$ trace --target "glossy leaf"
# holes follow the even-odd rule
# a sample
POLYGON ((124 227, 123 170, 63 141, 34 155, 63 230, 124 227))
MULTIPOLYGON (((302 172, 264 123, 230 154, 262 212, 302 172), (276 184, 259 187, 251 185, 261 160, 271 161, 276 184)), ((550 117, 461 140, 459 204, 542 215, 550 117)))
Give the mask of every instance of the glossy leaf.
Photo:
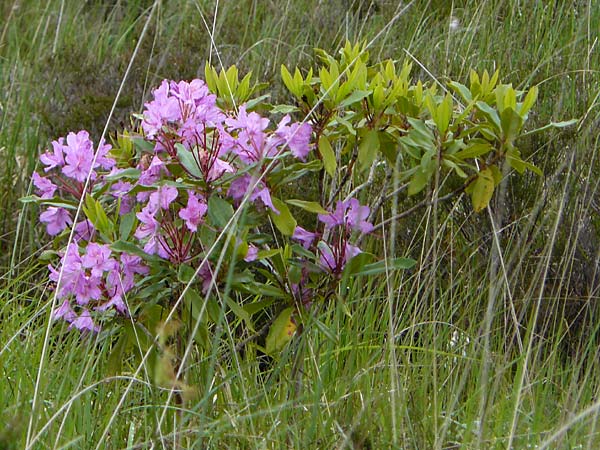
POLYGON ((290 236, 292 235, 297 225, 297 223, 286 204, 277 198, 272 197, 272 201, 274 206, 279 211, 279 215, 273 211, 269 209, 269 215, 271 219, 277 228, 283 235, 290 236))

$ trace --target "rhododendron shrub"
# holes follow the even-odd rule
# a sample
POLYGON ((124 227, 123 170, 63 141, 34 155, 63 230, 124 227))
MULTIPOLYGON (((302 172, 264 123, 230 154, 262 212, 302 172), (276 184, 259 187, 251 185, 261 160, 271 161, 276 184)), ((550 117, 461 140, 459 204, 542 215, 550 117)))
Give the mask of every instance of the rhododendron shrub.
MULTIPOLYGON (((242 318, 250 317, 239 308, 255 301, 262 305, 253 314, 273 305, 275 311, 292 306, 297 313, 287 314, 289 327, 317 299, 313 287, 327 279, 336 284, 349 260, 362 251, 351 243, 353 234, 371 233, 373 226, 366 220, 370 209, 354 199, 339 202, 332 211, 319 207, 314 233, 298 226, 281 194, 289 182, 301 182, 302 175, 321 170, 322 164, 314 158, 313 129, 309 123, 295 122, 287 114, 275 121, 241 104, 237 110, 223 110, 203 80, 161 82, 139 118, 139 130, 122 132, 112 146, 103 142, 96 148, 85 130, 54 141, 50 149, 39 157, 44 168, 32 176, 41 207, 40 219, 49 235, 55 239, 58 258, 49 265, 50 277, 56 297, 53 319, 67 322, 71 328, 92 332, 145 317, 150 310, 165 316, 174 306, 180 310, 179 319, 202 308, 204 298, 209 299, 213 322, 217 320, 217 298, 242 318), (228 279, 233 292, 223 297, 229 271, 234 275, 228 279), (265 233, 274 223, 278 236, 265 233), (83 207, 79 216, 76 211, 81 198, 83 207)), ((280 347, 280 338, 269 349, 280 347)))
MULTIPOLYGON (((51 147, 40 156, 41 169, 32 176, 37 195, 23 200, 41 204, 39 219, 56 247, 48 269, 55 295, 53 318, 85 332, 136 327, 153 336, 158 322, 176 317, 206 350, 211 346, 210 332, 222 329, 214 324, 234 317, 248 343, 266 324, 269 330, 264 349, 268 354, 280 351, 302 324, 333 299, 341 300, 351 278, 409 268, 416 262, 403 258, 382 259, 363 250, 364 238, 393 218, 385 218, 379 225, 372 223, 400 193, 424 197, 411 210, 468 195, 476 212, 487 208, 505 170, 542 172, 522 156, 516 144, 537 97, 536 86, 525 93, 499 81, 498 73, 471 73, 469 86, 450 80, 440 94, 436 83, 412 82, 410 63, 397 72, 394 61, 371 64, 365 47, 347 44, 336 57, 317 50, 322 65, 314 70, 290 72, 282 65, 282 81, 295 101, 289 105, 268 105, 266 95, 254 97, 263 85, 250 86, 250 73, 240 80, 235 66, 218 73, 207 64, 204 80, 162 81, 137 118, 137 128, 120 132, 111 142, 94 144, 86 131, 73 132, 51 143, 51 147), (406 181, 405 189, 390 185, 391 179, 406 181)), ((565 121, 540 128, 569 125, 565 121)))

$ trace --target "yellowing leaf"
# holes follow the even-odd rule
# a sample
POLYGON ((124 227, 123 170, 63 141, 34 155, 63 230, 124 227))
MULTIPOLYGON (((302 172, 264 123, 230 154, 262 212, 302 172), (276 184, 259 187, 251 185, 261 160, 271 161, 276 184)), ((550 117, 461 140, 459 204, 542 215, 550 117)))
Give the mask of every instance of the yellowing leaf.
POLYGON ((272 324, 266 339, 266 350, 267 354, 273 354, 282 350, 285 346, 292 338, 297 328, 296 324, 292 321, 292 316, 295 308, 290 307, 283 310, 272 324))
POLYGON ((318 149, 322 159, 324 170, 333 178, 336 168, 337 164, 335 154, 333 150, 332 146, 329 140, 326 136, 323 135, 319 138, 318 149))
POLYGON ((495 183, 493 171, 489 168, 486 168, 479 173, 471 191, 471 198, 475 212, 479 212, 487 207, 493 195, 495 183))

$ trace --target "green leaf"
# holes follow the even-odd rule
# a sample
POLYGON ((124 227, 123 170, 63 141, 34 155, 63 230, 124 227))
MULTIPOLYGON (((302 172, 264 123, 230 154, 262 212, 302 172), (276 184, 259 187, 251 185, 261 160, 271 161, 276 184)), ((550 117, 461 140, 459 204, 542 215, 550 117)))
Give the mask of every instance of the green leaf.
POLYGON ((501 122, 502 131, 505 142, 509 143, 513 142, 521 128, 523 124, 523 119, 515 110, 510 107, 506 107, 502 112, 500 116, 501 122))
POLYGON ((423 171, 419 166, 411 179, 408 189, 408 195, 411 196, 416 194, 420 192, 428 185, 430 179, 431 173, 423 171))
POLYGON ((225 200, 219 197, 217 193, 215 193, 208 199, 208 215, 213 225, 219 228, 224 228, 231 218, 233 216, 234 212, 232 205, 225 200))
POLYGON ((242 308, 251 316, 267 308, 272 305, 275 301, 275 299, 265 299, 267 300, 262 300, 246 304, 242 308))
POLYGON ((224 296, 225 301, 235 316, 244 321, 249 328, 253 330, 252 322, 249 314, 234 300, 227 296, 224 296))
POLYGON ((245 102, 246 107, 248 111, 249 111, 255 108, 269 98, 270 98, 270 94, 265 94, 255 98, 254 98, 245 102))
POLYGON ((154 153, 154 150, 155 144, 151 143, 140 137, 132 137, 131 140, 136 147, 146 153, 154 153))
POLYGON ((182 165, 190 175, 194 176, 195 178, 202 179, 202 173, 194 157, 190 151, 185 148, 182 144, 178 143, 174 145, 177 151, 177 156, 179 160, 182 165))
POLYGON ((378 132, 375 128, 367 132, 365 136, 361 139, 358 150, 358 160, 363 170, 368 169, 376 158, 379 147, 379 143, 378 132))
POLYGON ((276 353, 281 351, 293 337, 296 330, 296 325, 292 320, 292 316, 295 308, 290 307, 283 310, 275 320, 269 330, 266 340, 266 350, 267 354, 273 355, 276 353))
POLYGON ((478 173, 477 179, 473 184, 471 195, 474 211, 479 212, 487 207, 493 195, 495 184, 493 173, 490 168, 486 168, 478 173))
POLYGON ((389 133, 385 131, 380 131, 379 138, 380 150, 389 163, 395 165, 396 161, 398 147, 397 143, 393 137, 389 133))
POLYGON ((528 92, 526 96, 520 106, 518 112, 520 116, 524 119, 527 117, 528 113, 537 100, 538 94, 538 90, 539 90, 537 86, 533 86, 528 92))
POLYGON ((436 124, 440 132, 440 134, 444 135, 448 129, 452 115, 453 108, 451 95, 448 93, 438 107, 437 114, 437 120, 436 124))
POLYGON ((179 267, 177 277, 179 281, 186 284, 190 282, 194 278, 195 270, 190 266, 186 264, 181 264, 179 267))
POLYGON ((386 261, 379 261, 375 263, 365 265, 363 268, 355 273, 354 276, 369 276, 389 272, 396 270, 400 270, 409 269, 413 267, 416 263, 415 259, 407 258, 397 258, 386 261))
POLYGON ((325 135, 321 135, 319 139, 318 148, 320 154, 323 162, 323 166, 326 172, 332 177, 334 176, 337 165, 335 154, 329 140, 325 135))
POLYGON ((141 173, 139 169, 132 168, 128 168, 113 174, 105 175, 104 178, 107 181, 113 181, 118 180, 123 178, 132 179, 138 179, 141 173))
POLYGON ((477 107, 481 112, 488 120, 494 127, 498 131, 502 130, 500 121, 500 117, 498 116, 498 112, 486 103, 479 100, 476 104, 477 107))
POLYGON ((316 202, 306 201, 295 199, 290 199, 285 201, 287 203, 305 210, 309 212, 320 214, 329 214, 329 212, 323 208, 320 204, 316 202))
POLYGON ((98 231, 106 236, 110 236, 114 230, 114 226, 113 222, 109 220, 100 202, 94 199, 91 195, 87 194, 84 202, 83 209, 86 216, 98 231))
POLYGON ((485 141, 478 142, 470 142, 466 148, 460 151, 456 152, 453 156, 461 160, 465 160, 471 158, 476 158, 480 156, 484 155, 490 152, 493 148, 489 142, 485 141))
POLYGON ((270 112, 273 114, 289 114, 294 113, 299 111, 301 110, 297 107, 292 105, 277 105, 272 108, 271 108, 270 112))
POLYGON ((448 85, 451 89, 460 95, 465 102, 469 103, 472 101, 472 97, 471 93, 468 88, 464 85, 457 82, 452 81, 448 83, 448 85))
POLYGON ((360 101, 367 97, 371 94, 371 91, 361 90, 355 90, 339 104, 339 108, 344 108, 360 101))
POLYGON ((127 240, 130 234, 134 224, 136 220, 136 216, 135 212, 130 212, 125 214, 120 217, 119 232, 119 237, 123 240, 127 240))
MULTIPOLYGON (((296 227, 297 223, 286 204, 277 198, 272 197, 272 202, 275 207, 279 212, 279 215, 273 211, 269 209, 269 214, 273 222, 278 229, 283 235, 288 236, 292 235, 296 227)), ((209 209, 210 211, 210 204, 209 209)))
POLYGON ((297 86, 292 77, 292 76, 286 66, 283 63, 281 66, 281 74, 282 80, 287 89, 295 96, 299 98, 300 97, 299 90, 299 86, 297 86))
POLYGON ((552 122, 544 126, 527 132, 522 134, 521 136, 525 136, 539 132, 544 131, 551 128, 564 128, 572 126, 578 123, 580 119, 569 119, 571 120, 556 122, 552 122))
POLYGON ((111 249, 117 252, 123 252, 128 253, 139 256, 146 259, 158 259, 158 257, 153 256, 149 255, 136 245, 130 242, 122 240, 118 240, 110 245, 111 249))

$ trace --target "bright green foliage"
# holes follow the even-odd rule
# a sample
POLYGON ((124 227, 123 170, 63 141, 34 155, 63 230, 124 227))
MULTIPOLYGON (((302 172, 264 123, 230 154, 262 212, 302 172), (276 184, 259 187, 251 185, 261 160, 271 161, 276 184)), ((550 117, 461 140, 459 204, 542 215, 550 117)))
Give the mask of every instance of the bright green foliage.
POLYGON ((475 211, 480 211, 488 205, 500 180, 491 176, 492 167, 502 167, 504 161, 521 174, 527 169, 541 176, 541 171, 523 158, 515 145, 537 97, 538 90, 535 86, 526 92, 517 91, 510 85, 500 84, 498 69, 491 77, 486 70, 481 75, 471 70, 469 87, 454 81, 447 81, 439 94, 439 86, 411 80, 411 63, 404 63, 399 72, 392 60, 370 65, 368 53, 362 46, 347 43, 336 58, 321 50, 316 51, 322 63, 314 72, 310 68, 305 78, 297 67, 292 75, 284 65, 281 69, 283 82, 295 99, 300 111, 308 116, 318 133, 318 149, 331 185, 338 185, 347 174, 342 171, 335 171, 336 167, 353 167, 356 160, 361 171, 355 171, 356 182, 360 181, 361 174, 382 159, 395 166, 398 159, 401 178, 409 180, 408 195, 434 188, 433 182, 451 174, 462 180, 462 189, 470 194, 475 211), (340 149, 337 159, 334 148, 340 149))

